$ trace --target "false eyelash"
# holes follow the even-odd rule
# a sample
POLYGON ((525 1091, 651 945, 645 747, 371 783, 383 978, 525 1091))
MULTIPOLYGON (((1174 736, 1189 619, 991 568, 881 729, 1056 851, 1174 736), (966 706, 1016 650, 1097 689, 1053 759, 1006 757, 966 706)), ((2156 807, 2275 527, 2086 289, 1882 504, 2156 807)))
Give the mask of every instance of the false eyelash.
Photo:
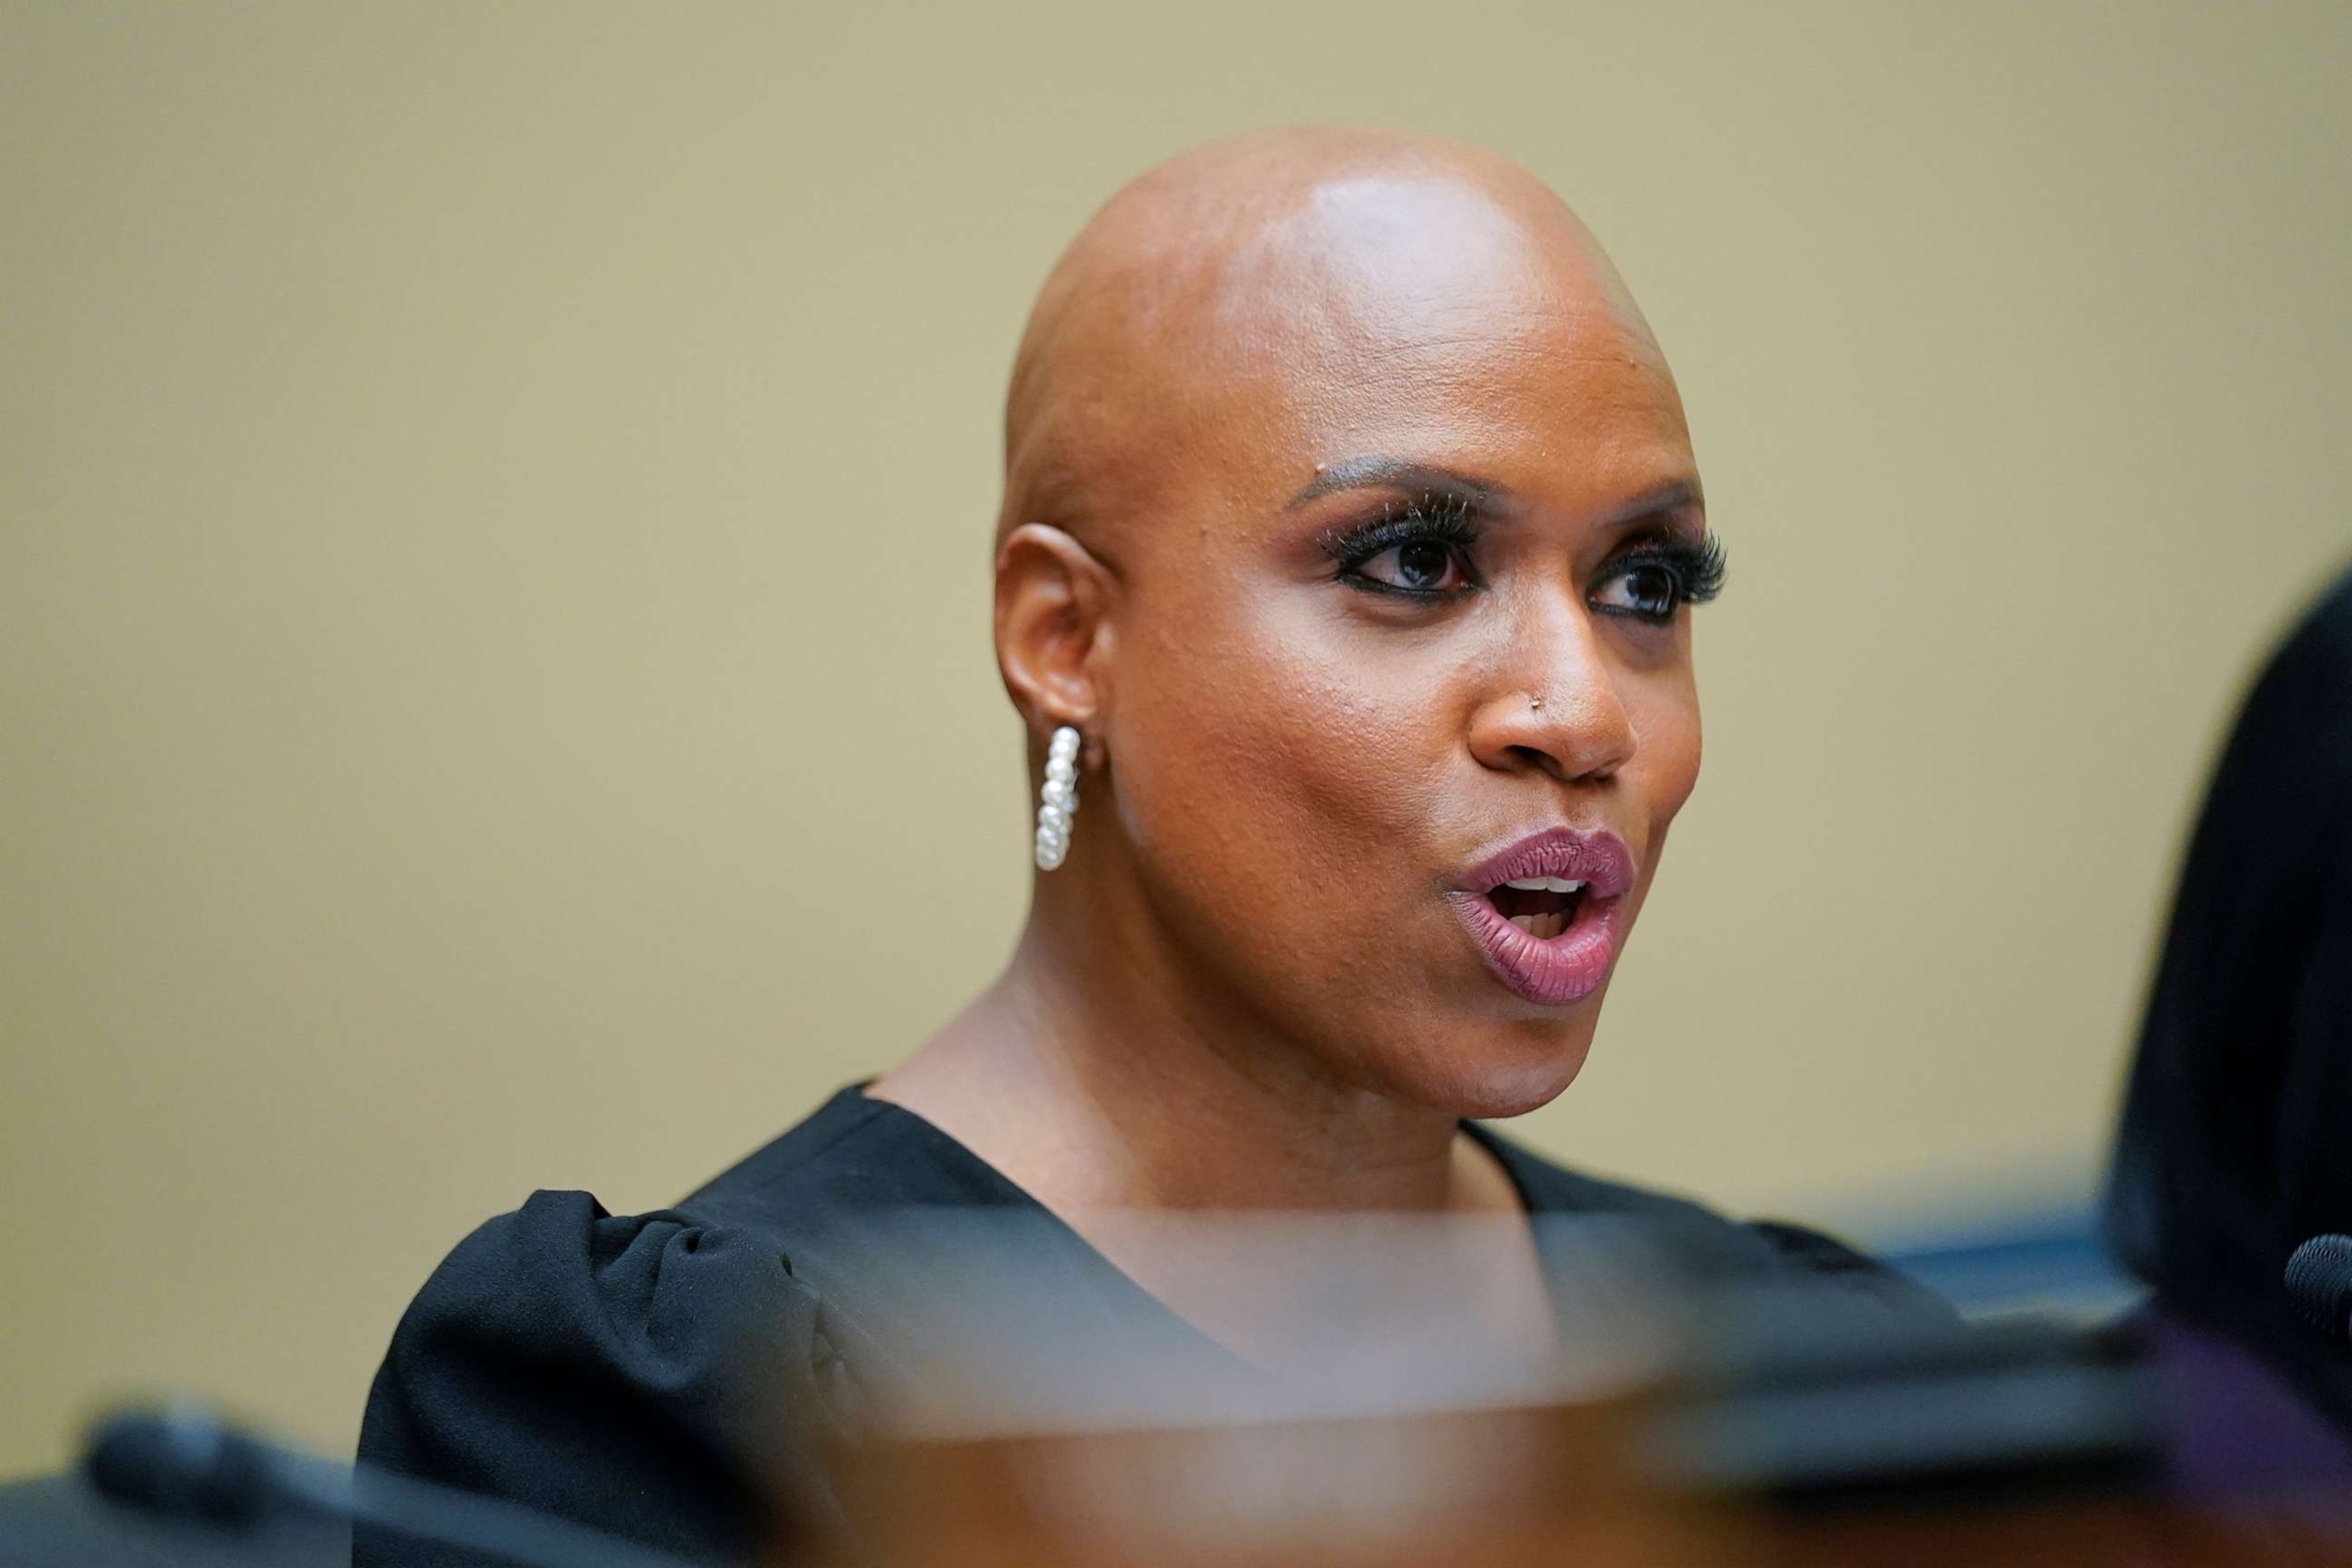
POLYGON ((1478 537, 1474 502, 1457 492, 1431 491, 1412 501, 1388 503, 1379 517, 1358 524, 1332 529, 1318 536, 1317 542, 1322 552, 1347 571, 1356 570, 1385 551, 1404 543, 1433 541, 1449 543, 1465 551, 1478 537))
POLYGON ((1706 604, 1719 595, 1728 576, 1727 553, 1718 537, 1708 530, 1696 545, 1678 536, 1656 535, 1637 542, 1611 560, 1610 566, 1616 571, 1631 566, 1649 566, 1666 571, 1675 579, 1679 601, 1694 605, 1706 604))

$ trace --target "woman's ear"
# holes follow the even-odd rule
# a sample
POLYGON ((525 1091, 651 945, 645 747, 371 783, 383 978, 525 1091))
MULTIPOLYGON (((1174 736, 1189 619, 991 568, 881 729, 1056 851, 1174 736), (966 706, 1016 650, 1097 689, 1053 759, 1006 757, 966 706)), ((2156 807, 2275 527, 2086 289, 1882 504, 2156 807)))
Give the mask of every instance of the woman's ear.
POLYGON ((1010 531, 996 555, 994 584, 994 640, 1001 674, 1011 698, 1034 733, 1066 724, 1088 731, 1107 700, 1113 640, 1108 614, 1118 584, 1107 567, 1066 531, 1048 525, 1027 522, 1010 531))

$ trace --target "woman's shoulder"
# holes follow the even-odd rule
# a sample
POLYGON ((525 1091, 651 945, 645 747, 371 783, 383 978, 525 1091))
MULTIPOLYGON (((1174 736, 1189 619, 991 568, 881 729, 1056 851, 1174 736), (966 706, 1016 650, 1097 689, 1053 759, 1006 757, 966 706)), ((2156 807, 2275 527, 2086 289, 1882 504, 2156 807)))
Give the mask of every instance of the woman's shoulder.
MULTIPOLYGON (((779 1502, 748 1458, 808 1449, 856 1410, 856 1390, 832 1341, 820 1299, 795 1273, 790 1254, 760 1228, 710 1225, 677 1209, 614 1216, 585 1191, 538 1191, 519 1208, 482 1224, 446 1256, 405 1311, 369 1393, 358 1451, 367 1464, 507 1499, 688 1557, 740 1558, 754 1546, 779 1502)), ((355 1564, 439 1563, 397 1538, 363 1530, 355 1537, 355 1564)))
POLYGON ((1736 1221, 1682 1195, 1596 1177, 1563 1166, 1480 1123, 1465 1126, 1503 1164, 1538 1225, 1539 1240, 1545 1228, 1584 1216, 1622 1219, 1636 1227, 1642 1237, 1668 1252, 1675 1268, 1710 1284, 1800 1278, 1836 1285, 1896 1311, 1950 1320, 1953 1310, 1938 1296, 1825 1232, 1782 1221, 1736 1221))
MULTIPOLYGON (((815 1472, 777 1459, 820 1447, 865 1409, 852 1354, 859 1331, 828 1302, 815 1262, 835 1210, 856 1197, 886 1203, 924 1184, 920 1174, 887 1179, 911 1152, 892 1147, 891 1127, 851 1089, 674 1207, 615 1215, 587 1191, 543 1190, 479 1226, 445 1257, 404 1313, 369 1394, 359 1453, 371 1465, 511 1500, 689 1557, 742 1557, 779 1501, 768 1489, 775 1476, 815 1472)), ((361 1565, 436 1562, 390 1536, 362 1531, 353 1558, 361 1565)), ((782 1499, 788 1510, 825 1509, 825 1499, 782 1499)))
POLYGON ((709 1181, 677 1205, 681 1210, 727 1223, 789 1231, 808 1226, 812 1218, 843 1210, 1024 1206, 1032 1201, 1003 1176, 930 1123, 894 1104, 868 1096, 855 1083, 835 1093, 806 1119, 709 1181))
POLYGON ((887 1179, 907 1155, 889 1147, 871 1148, 875 1102, 845 1089, 797 1126, 672 1206, 637 1214, 614 1214, 585 1190, 541 1190, 517 1208, 483 1222, 446 1257, 415 1298, 396 1332, 388 1364, 446 1365, 477 1345, 527 1339, 519 1362, 559 1375, 568 1363, 593 1363, 674 1384, 685 1363, 704 1357, 743 1358, 780 1340, 803 1342, 819 1358, 824 1354, 821 1292, 812 1285, 803 1247, 819 1247, 832 1210, 855 1201, 901 1203, 921 1179, 887 1179))

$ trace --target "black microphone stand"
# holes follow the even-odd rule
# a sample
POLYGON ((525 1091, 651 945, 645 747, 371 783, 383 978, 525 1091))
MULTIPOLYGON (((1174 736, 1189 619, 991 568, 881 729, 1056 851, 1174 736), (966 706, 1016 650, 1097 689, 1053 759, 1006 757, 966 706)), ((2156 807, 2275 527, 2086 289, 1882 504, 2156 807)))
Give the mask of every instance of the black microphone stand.
POLYGON ((97 1425, 85 1449, 84 1470, 102 1497, 166 1517, 248 1529, 293 1516, 322 1517, 375 1527, 530 1568, 709 1568, 499 1500, 273 1445, 239 1431, 197 1405, 177 1403, 163 1409, 120 1412, 97 1425))

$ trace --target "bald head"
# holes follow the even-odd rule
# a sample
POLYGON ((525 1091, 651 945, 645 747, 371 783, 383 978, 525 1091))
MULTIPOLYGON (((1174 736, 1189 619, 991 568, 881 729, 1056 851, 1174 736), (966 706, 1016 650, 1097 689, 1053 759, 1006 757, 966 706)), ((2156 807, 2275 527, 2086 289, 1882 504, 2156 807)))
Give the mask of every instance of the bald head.
POLYGON ((1129 183, 1097 214, 1065 252, 1040 293, 1017 355, 1006 411, 1006 488, 998 536, 1024 522, 1048 522, 1097 547, 1115 547, 1117 531, 1154 514, 1161 478, 1197 456, 1231 420, 1309 422, 1344 400, 1408 399, 1428 376, 1458 374, 1476 355, 1541 337, 1555 353, 1565 334, 1581 353, 1640 359, 1667 375, 1645 322, 1592 236, 1550 190, 1516 165, 1464 144, 1397 132, 1301 127, 1257 133, 1181 153, 1129 183))

